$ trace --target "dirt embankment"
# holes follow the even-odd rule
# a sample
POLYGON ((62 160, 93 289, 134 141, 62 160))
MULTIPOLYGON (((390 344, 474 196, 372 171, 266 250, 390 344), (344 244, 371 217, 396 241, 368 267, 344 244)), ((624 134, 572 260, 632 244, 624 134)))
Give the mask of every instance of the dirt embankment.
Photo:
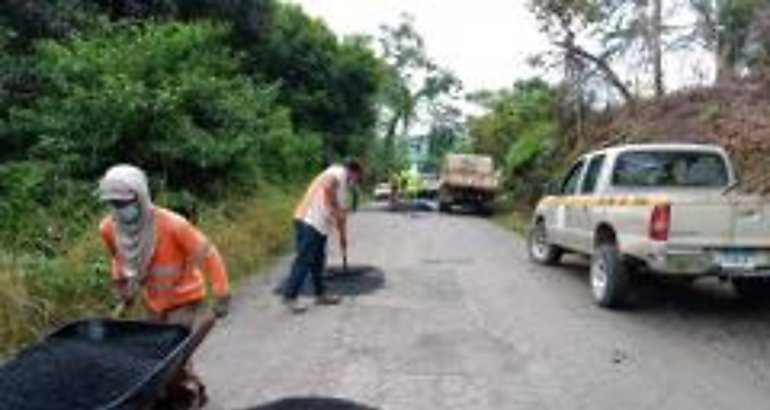
POLYGON ((759 78, 714 87, 689 89, 673 93, 660 100, 639 102, 633 109, 629 107, 604 113, 595 118, 589 132, 589 136, 581 140, 576 148, 576 152, 584 152, 598 146, 635 142, 681 142, 714 143, 725 147, 731 154, 737 166, 743 189, 770 195, 770 76, 759 78))

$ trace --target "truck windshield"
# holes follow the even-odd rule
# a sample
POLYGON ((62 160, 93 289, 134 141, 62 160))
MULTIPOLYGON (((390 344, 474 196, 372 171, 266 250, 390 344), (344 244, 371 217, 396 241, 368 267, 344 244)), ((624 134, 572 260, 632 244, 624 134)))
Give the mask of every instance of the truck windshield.
POLYGON ((706 152, 678 151, 635 151, 623 153, 618 157, 612 179, 613 185, 627 187, 724 187, 729 183, 728 169, 722 156, 716 153, 706 152))

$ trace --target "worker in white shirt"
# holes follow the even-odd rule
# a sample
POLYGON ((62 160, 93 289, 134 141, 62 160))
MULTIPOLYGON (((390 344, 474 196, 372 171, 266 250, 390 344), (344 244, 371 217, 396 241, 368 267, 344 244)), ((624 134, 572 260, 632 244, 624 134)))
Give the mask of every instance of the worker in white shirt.
POLYGON ((317 304, 339 304, 340 297, 326 294, 322 276, 325 264, 327 239, 332 230, 336 229, 339 235, 341 252, 347 256, 348 237, 347 232, 347 213, 344 204, 347 191, 354 188, 360 183, 363 173, 361 165, 353 160, 348 160, 342 165, 332 165, 317 176, 309 186, 304 196, 296 208, 294 215, 296 254, 283 294, 284 302, 294 313, 303 313, 308 307, 299 301, 299 293, 308 275, 312 280, 317 304))

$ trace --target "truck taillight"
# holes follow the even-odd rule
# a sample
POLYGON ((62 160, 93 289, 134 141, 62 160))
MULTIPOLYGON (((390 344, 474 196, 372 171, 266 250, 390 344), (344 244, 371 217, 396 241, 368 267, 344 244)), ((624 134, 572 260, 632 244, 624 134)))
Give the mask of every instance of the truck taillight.
POLYGON ((666 204, 664 205, 657 205, 653 208, 650 219, 649 230, 649 236, 651 240, 658 241, 668 241, 671 224, 671 210, 670 205, 666 204))

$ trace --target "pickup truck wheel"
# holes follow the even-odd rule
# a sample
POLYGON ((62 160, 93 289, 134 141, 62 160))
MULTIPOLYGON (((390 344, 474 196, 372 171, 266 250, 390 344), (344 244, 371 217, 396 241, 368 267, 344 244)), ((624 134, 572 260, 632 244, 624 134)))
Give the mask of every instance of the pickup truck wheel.
POLYGON ((770 294, 770 279, 766 278, 734 278, 732 281, 733 286, 738 295, 742 298, 749 300, 757 300, 766 297, 770 294))
POLYGON ((563 253, 562 249, 557 246, 550 243, 548 241, 545 224, 542 220, 537 222, 530 232, 528 239, 528 247, 530 259, 535 262, 542 265, 557 265, 559 262, 563 253))
POLYGON ((629 286, 629 274, 623 262, 619 251, 616 244, 611 243, 604 243, 597 246, 591 260, 590 275, 590 281, 592 293, 596 304, 605 308, 616 308, 621 306, 625 301, 629 286))

